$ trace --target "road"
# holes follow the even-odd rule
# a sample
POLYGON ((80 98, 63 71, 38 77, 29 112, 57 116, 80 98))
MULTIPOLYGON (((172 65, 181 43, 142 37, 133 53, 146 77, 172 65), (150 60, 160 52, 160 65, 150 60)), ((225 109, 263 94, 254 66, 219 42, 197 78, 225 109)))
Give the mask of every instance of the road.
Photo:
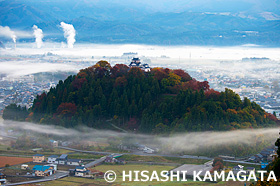
POLYGON ((95 166, 105 161, 105 160, 107 156, 103 156, 105 157, 101 157, 101 158, 87 164, 84 166, 87 168, 95 166))
POLYGON ((93 151, 88 151, 75 149, 67 147, 58 146, 58 148, 60 148, 64 149, 78 152, 87 153, 101 155, 108 155, 113 154, 109 152, 105 152, 93 151))
POLYGON ((13 186, 26 184, 30 184, 42 182, 51 181, 58 179, 63 178, 68 176, 68 171, 55 171, 57 172, 53 175, 46 177, 45 177, 41 179, 31 181, 21 182, 16 183, 4 184, 6 186, 13 186))

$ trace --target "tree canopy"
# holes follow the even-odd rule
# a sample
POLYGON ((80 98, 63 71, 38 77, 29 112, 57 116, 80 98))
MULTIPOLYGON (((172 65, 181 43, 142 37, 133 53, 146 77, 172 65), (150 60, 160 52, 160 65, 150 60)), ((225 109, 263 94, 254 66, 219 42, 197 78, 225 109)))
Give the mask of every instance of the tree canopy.
POLYGON ((6 107, 3 115, 4 119, 26 120, 35 122, 56 124, 66 127, 74 127, 80 125, 85 125, 89 127, 100 128, 106 127, 103 123, 109 120, 119 127, 126 129, 147 133, 165 133, 191 131, 228 130, 263 127, 274 124, 277 120, 274 115, 266 113, 260 106, 246 98, 242 101, 239 96, 230 89, 226 89, 222 92, 218 92, 210 88, 207 81, 200 82, 193 78, 186 72, 180 69, 156 68, 152 68, 150 72, 145 72, 136 67, 130 68, 123 64, 117 64, 113 67, 106 61, 100 61, 92 66, 82 70, 76 75, 72 75, 63 81, 60 81, 55 88, 51 88, 48 92, 37 96, 28 112, 13 105, 6 107), (15 118, 13 112, 19 110, 25 113, 15 118))

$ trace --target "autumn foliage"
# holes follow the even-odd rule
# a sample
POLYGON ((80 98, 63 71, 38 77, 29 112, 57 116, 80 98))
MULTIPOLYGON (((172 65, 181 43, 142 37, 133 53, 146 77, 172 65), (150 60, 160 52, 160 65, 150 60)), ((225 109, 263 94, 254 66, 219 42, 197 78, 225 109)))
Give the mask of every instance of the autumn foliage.
POLYGON ((165 133, 191 131, 228 130, 271 126, 278 122, 277 118, 273 115, 266 113, 260 106, 246 98, 242 101, 239 96, 230 89, 220 92, 211 89, 207 81, 198 81, 186 72, 180 69, 173 70, 168 68, 152 68, 150 72, 145 72, 137 67, 130 68, 126 65, 122 64, 117 64, 112 67, 107 61, 99 61, 93 66, 83 69, 76 75, 70 76, 63 81, 61 80, 55 88, 51 88, 48 92, 37 96, 33 103, 32 108, 28 111, 15 105, 10 106, 5 109, 3 115, 7 119, 23 120, 44 123, 52 123, 68 127, 74 127, 78 125, 85 125, 89 127, 99 128, 103 129, 111 125, 106 121, 112 121, 116 126, 129 130, 158 134, 165 133), (13 117, 15 112, 20 112, 19 117, 13 117))

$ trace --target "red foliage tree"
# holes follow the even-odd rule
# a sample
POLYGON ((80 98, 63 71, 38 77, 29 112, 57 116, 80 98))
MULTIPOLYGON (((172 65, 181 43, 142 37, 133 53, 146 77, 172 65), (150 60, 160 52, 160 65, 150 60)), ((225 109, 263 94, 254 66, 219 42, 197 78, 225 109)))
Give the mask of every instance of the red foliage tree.
POLYGON ((199 90, 203 89, 205 91, 209 90, 209 86, 210 87, 208 83, 208 81, 204 81, 202 82, 195 80, 197 79, 193 79, 183 84, 183 89, 188 89, 188 88, 199 91, 199 90))
POLYGON ((270 113, 266 113, 266 117, 270 119, 271 120, 276 122, 279 121, 276 117, 276 116, 270 113))
POLYGON ((130 68, 126 65, 122 64, 116 64, 111 70, 112 75, 115 77, 123 76, 123 75, 127 74, 127 73, 129 69, 130 68))
POLYGON ((127 80, 123 75, 122 77, 118 77, 115 82, 114 86, 119 86, 123 87, 127 85, 127 80))
POLYGON ((137 67, 133 67, 129 70, 128 75, 129 73, 129 77, 133 78, 134 77, 139 78, 144 76, 144 72, 139 68, 137 67))
POLYGON ((61 103, 57 109, 57 110, 56 114, 61 116, 64 117, 71 117, 77 112, 77 108, 75 104, 73 103, 61 103))
POLYGON ((216 91, 213 89, 209 89, 205 91, 205 94, 206 98, 214 98, 215 99, 216 97, 217 99, 220 94, 220 92, 216 91))
POLYGON ((85 78, 80 78, 76 77, 72 83, 72 86, 77 89, 80 89, 85 81, 86 83, 87 81, 87 79, 85 78))
POLYGON ((175 69, 177 70, 173 70, 173 73, 181 77, 182 79, 182 81, 190 81, 192 79, 190 75, 184 71, 180 69, 175 69))
POLYGON ((154 68, 150 71, 154 74, 154 78, 155 78, 160 81, 164 78, 167 78, 168 76, 168 74, 161 68, 154 68))

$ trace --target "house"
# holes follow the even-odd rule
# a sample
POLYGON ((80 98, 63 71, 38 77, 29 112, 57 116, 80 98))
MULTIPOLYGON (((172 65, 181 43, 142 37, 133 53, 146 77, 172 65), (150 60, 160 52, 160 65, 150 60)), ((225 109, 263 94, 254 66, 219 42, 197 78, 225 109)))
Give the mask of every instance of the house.
POLYGON ((129 65, 130 68, 134 67, 138 67, 142 70, 146 72, 149 72, 150 70, 150 68, 148 64, 144 64, 142 65, 139 58, 133 58, 130 64, 129 65))
POLYGON ((58 147, 58 141, 53 140, 49 140, 51 144, 51 146, 55 148, 56 147, 58 147))
POLYGON ((55 173, 55 169, 54 171, 53 167, 46 165, 35 165, 32 170, 34 176, 42 177, 45 176, 49 176, 55 173))
POLYGON ((138 58, 133 58, 129 66, 130 67, 139 67, 141 64, 140 59, 138 58))
POLYGON ((246 170, 246 174, 248 175, 252 172, 256 173, 255 172, 255 168, 253 167, 247 167, 246 170))
POLYGON ((146 147, 145 145, 138 145, 138 150, 142 150, 141 151, 147 148, 146 147))
POLYGON ((26 170, 30 167, 26 164, 22 164, 21 167, 22 170, 26 170))
POLYGON ((67 163, 68 155, 67 154, 63 154, 58 158, 56 158, 55 163, 56 164, 65 165, 67 163))
POLYGON ((151 154, 155 152, 156 151, 150 148, 148 148, 143 151, 146 153, 147 153, 151 154))
POLYGON ((106 163, 115 163, 116 161, 115 157, 114 159, 110 154, 109 157, 108 155, 104 161, 106 163))
POLYGON ((78 177, 90 177, 91 175, 90 169, 89 171, 86 167, 82 166, 77 166, 74 171, 76 173, 74 175, 78 177))
POLYGON ((48 166, 53 167, 53 170, 57 171, 57 165, 55 164, 48 164, 48 166))
POLYGON ((266 162, 262 161, 261 164, 261 169, 265 169, 267 167, 268 163, 269 162, 266 162))
POLYGON ((252 156, 247 160, 251 161, 256 162, 256 157, 254 156, 252 156))
POLYGON ((47 160, 48 158, 47 163, 55 163, 55 162, 58 157, 57 155, 52 155, 47 158, 47 160))
POLYGON ((278 156, 276 152, 273 154, 271 154, 272 161, 275 161, 273 160, 277 159, 278 156))
POLYGON ((45 161, 45 156, 41 154, 37 154, 33 155, 33 162, 36 163, 41 163, 45 161))
POLYGON ((259 154, 257 154, 256 157, 258 160, 262 160, 263 159, 263 155, 259 154))
POLYGON ((0 179, 0 186, 2 184, 6 184, 6 179, 0 179))
POLYGON ((270 156, 271 153, 265 150, 261 151, 260 153, 263 157, 264 158, 268 158, 266 157, 270 156))
POLYGON ((240 171, 243 171, 244 166, 240 165, 236 165, 238 166, 234 166, 233 169, 232 169, 234 174, 236 174, 240 171))
POLYGON ((143 71, 147 72, 151 72, 149 71, 151 70, 148 64, 143 64, 142 67, 140 67, 143 71))
POLYGON ((0 179, 5 179, 6 177, 6 175, 0 172, 0 179))
POLYGON ((83 162, 79 159, 68 159, 67 161, 67 165, 73 165, 78 166, 83 162))

